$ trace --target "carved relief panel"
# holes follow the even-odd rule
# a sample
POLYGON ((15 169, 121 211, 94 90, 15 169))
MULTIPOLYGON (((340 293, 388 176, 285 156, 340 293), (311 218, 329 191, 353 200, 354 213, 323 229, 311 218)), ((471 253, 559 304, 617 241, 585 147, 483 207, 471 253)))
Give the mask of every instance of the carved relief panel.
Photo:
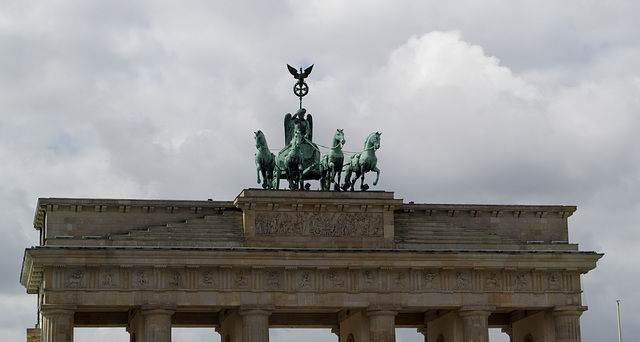
POLYGON ((563 289, 562 274, 561 272, 547 272, 546 275, 546 290, 558 291, 563 289))
POLYGON ((425 270, 423 273, 422 284, 422 288, 425 290, 440 290, 441 288, 441 276, 439 271, 437 270, 425 270))
POLYGON ((99 288, 106 289, 114 289, 120 287, 120 269, 107 268, 105 269, 100 269, 99 276, 99 288))
POLYGON ((219 269, 215 268, 207 268, 199 270, 199 286, 203 288, 218 288, 220 285, 220 278, 219 269))
POLYGON ((359 275, 359 288, 364 289, 375 289, 379 288, 378 271, 377 269, 362 269, 359 275))
POLYGON ((79 268, 71 268, 65 270, 65 275, 64 288, 71 288, 69 289, 78 288, 86 288, 86 282, 87 284, 86 275, 86 270, 79 268))
POLYGON ((133 272, 132 288, 137 289, 149 289, 153 287, 153 270, 146 268, 136 268, 133 272))
POLYGON ((327 290, 347 290, 347 276, 345 270, 339 270, 331 269, 327 271, 327 290))
POLYGON ((485 272, 484 283, 484 289, 488 291, 497 291, 502 289, 503 287, 503 277, 500 271, 489 271, 485 272))
POLYGON ((165 274, 166 288, 180 288, 185 287, 186 283, 185 273, 183 269, 166 269, 165 274))
POLYGON ((454 289, 459 290, 467 290, 471 289, 472 285, 472 278, 470 272, 461 270, 456 270, 454 273, 454 289))
POLYGON ((309 290, 315 288, 315 273, 309 270, 301 270, 303 271, 298 271, 296 275, 295 288, 299 290, 309 290))
POLYGON ((338 212, 334 213, 320 212, 256 212, 255 219, 256 235, 265 236, 296 236, 319 237, 379 237, 383 236, 383 213, 348 213, 338 212))
POLYGON ((280 290, 284 288, 284 274, 283 270, 266 269, 264 273, 263 284, 262 289, 267 290, 280 290))
POLYGON ((395 289, 398 290, 405 290, 409 289, 409 281, 410 281, 409 277, 409 273, 405 271, 395 271, 397 272, 392 272, 391 277, 391 290, 395 289))
POLYGON ((527 272, 515 272, 515 278, 513 284, 513 289, 516 291, 527 291, 532 289, 531 275, 527 272))

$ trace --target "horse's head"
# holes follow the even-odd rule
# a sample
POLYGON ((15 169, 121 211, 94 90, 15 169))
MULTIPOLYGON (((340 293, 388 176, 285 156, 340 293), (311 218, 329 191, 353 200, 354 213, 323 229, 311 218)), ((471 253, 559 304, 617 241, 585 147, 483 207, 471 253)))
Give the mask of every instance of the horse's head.
POLYGON ((291 142, 293 147, 297 147, 301 145, 303 141, 303 134, 299 131, 295 131, 294 135, 291 142))
POLYGON ((376 150, 380 148, 380 137, 382 133, 378 132, 374 132, 370 134, 365 142, 365 150, 370 149, 376 150))
POLYGON ((262 131, 261 130, 257 130, 259 131, 254 132, 255 136, 256 148, 266 147, 267 145, 266 138, 262 131))
POLYGON ((337 129, 335 134, 334 135, 334 142, 332 147, 342 147, 346 142, 344 135, 343 129, 337 129))

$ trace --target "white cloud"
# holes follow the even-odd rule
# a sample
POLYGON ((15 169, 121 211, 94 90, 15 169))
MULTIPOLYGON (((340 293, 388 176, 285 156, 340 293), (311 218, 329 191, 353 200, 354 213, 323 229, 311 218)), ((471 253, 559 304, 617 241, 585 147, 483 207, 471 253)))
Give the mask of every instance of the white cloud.
MULTIPOLYGON (((255 186, 253 131, 264 130, 272 150, 283 146, 283 115, 296 110, 299 101, 291 92, 293 80, 284 67, 316 65, 309 81, 311 92, 303 102, 315 120, 314 140, 326 145, 336 128, 345 128, 346 150, 359 151, 368 133, 382 130, 382 147, 378 152, 381 180, 377 188, 396 192, 396 196, 417 202, 575 204, 580 208, 570 220, 570 238, 585 248, 608 253, 595 271, 585 277, 590 310, 584 317, 583 335, 602 340, 615 333, 615 326, 600 327, 617 296, 622 297, 625 317, 637 317, 638 311, 628 304, 638 301, 632 286, 640 280, 634 272, 640 259, 632 243, 639 238, 635 223, 640 204, 639 118, 640 108, 640 42, 636 30, 639 3, 627 1, 576 3, 551 1, 516 3, 492 2, 390 2, 298 1, 213 3, 101 2, 83 3, 9 1, 0 9, 0 143, 2 212, 3 256, 16 261, 3 267, 6 274, 17 274, 24 248, 37 243, 37 233, 31 226, 36 199, 43 196, 232 199, 243 188, 255 186)), ((30 300, 16 280, 1 281, 0 295, 30 300)), ((27 318, 7 329, 6 336, 20 336, 35 320, 27 318)), ((640 334, 633 325, 628 325, 628 337, 640 334)))

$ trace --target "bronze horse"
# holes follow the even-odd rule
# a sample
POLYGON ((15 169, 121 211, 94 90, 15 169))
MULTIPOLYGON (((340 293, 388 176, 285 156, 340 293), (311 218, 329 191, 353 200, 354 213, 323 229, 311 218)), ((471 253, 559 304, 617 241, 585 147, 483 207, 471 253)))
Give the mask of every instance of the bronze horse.
POLYGON ((371 171, 375 171, 377 175, 373 185, 376 186, 379 179, 380 171, 377 167, 377 159, 375 152, 380 146, 380 140, 381 132, 372 132, 367 138, 364 145, 364 152, 352 155, 349 159, 345 171, 346 173, 345 178, 345 182, 341 189, 346 191, 347 189, 354 190, 354 185, 358 178, 361 178, 361 190, 366 190, 370 187, 366 184, 364 184, 365 173, 371 171), (350 178, 353 172, 355 175, 353 179, 350 178))

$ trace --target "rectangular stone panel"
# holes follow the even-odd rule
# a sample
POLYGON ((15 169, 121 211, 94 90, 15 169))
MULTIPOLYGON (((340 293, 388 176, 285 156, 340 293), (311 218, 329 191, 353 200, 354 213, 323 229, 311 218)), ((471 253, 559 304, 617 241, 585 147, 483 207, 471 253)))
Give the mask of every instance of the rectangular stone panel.
POLYGON ((336 212, 332 213, 326 212, 289 212, 257 211, 255 215, 256 236, 289 236, 312 237, 382 237, 384 234, 384 222, 382 213, 346 213, 336 212))

